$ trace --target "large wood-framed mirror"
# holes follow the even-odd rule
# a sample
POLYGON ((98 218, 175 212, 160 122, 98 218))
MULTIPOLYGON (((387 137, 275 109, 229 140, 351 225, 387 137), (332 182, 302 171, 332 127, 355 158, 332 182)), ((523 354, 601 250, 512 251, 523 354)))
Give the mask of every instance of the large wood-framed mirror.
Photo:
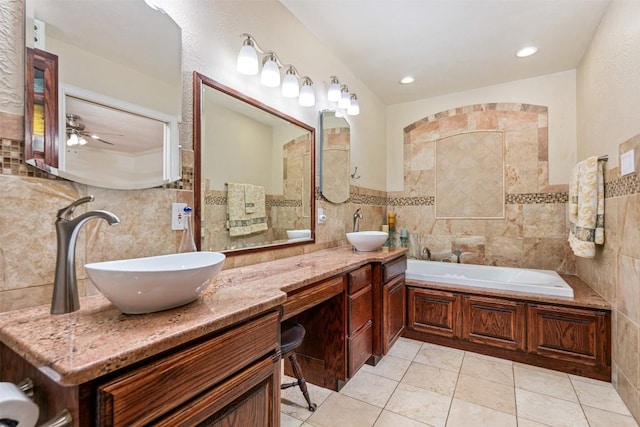
POLYGON ((201 250, 221 251, 231 255, 291 245, 315 243, 315 128, 194 71, 194 233, 197 246, 201 250))
POLYGON ((27 48, 25 114, 25 162, 50 173, 80 183, 113 189, 138 189, 159 186, 179 179, 181 173, 178 126, 181 117, 182 97, 182 30, 168 15, 147 5, 144 0, 92 0, 88 1, 66 0, 25 0, 25 44, 27 48), (57 59, 57 78, 48 80, 37 61, 32 65, 28 60, 45 56, 57 59))

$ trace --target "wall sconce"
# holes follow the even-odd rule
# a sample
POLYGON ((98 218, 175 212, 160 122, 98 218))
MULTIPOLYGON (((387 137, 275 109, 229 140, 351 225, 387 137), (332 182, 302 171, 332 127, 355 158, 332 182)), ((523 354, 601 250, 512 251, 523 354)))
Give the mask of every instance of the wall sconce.
POLYGON ((281 82, 280 68, 286 69, 285 75, 282 81, 282 96, 289 98, 293 98, 298 97, 300 106, 310 107, 315 105, 315 94, 313 88, 313 82, 308 76, 301 76, 293 65, 290 64, 284 65, 275 52, 263 50, 258 44, 256 40, 249 33, 243 33, 244 41, 237 58, 237 71, 245 75, 257 75, 259 68, 259 62, 258 53, 263 55, 261 76, 260 74, 260 80, 263 85, 269 87, 279 87, 281 82), (303 83, 300 87, 300 79, 303 83))
POLYGON ((346 85, 342 85, 340 98, 338 101, 338 108, 347 109, 350 105, 351 101, 351 97, 347 87, 346 85))
POLYGON ((327 99, 331 102, 337 102, 340 100, 341 92, 341 87, 338 78, 335 76, 331 76, 330 79, 330 83, 329 85, 327 99))
POLYGON ((356 94, 351 94, 350 99, 350 104, 348 108, 347 109, 347 114, 350 115, 355 116, 353 115, 358 115, 360 111, 359 104, 356 94))

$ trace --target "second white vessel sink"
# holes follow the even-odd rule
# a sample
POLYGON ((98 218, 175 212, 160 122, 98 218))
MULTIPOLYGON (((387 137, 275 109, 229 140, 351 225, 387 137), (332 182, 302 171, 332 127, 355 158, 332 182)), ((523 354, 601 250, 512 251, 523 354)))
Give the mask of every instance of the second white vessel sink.
POLYGON ((367 252, 374 251, 381 247, 388 237, 388 233, 380 231, 361 231, 357 232, 346 233, 347 241, 358 251, 367 252))
POLYGON ((222 269, 226 256, 220 252, 190 252, 149 257, 86 264, 85 268, 90 278, 100 292, 122 312, 128 314, 144 314, 174 308, 196 300, 209 285, 222 269))

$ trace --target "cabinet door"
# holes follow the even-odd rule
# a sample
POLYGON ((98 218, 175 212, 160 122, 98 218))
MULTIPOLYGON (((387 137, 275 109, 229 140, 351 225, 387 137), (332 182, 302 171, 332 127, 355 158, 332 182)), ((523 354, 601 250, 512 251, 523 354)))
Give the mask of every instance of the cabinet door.
POLYGON ((451 338, 460 336, 460 300, 459 295, 448 292, 408 287, 408 328, 415 331, 438 335, 451 338))
POLYGON ((383 320, 384 324, 383 331, 383 354, 387 353, 389 349, 401 335, 404 331, 406 324, 406 295, 405 276, 402 274, 384 285, 383 290, 383 320))
POLYGON ((46 170, 50 167, 58 168, 58 56, 38 49, 27 48, 27 55, 25 79, 25 161, 41 169, 46 170))
POLYGON ((595 311, 556 306, 530 304, 528 311, 528 323, 529 327, 528 352, 535 354, 559 360, 575 362, 591 366, 610 366, 610 341, 609 314, 605 311, 595 311))
POLYGON ((464 295, 462 299, 462 338, 471 342, 512 350, 524 350, 526 346, 526 327, 525 308, 524 303, 500 299, 464 295))

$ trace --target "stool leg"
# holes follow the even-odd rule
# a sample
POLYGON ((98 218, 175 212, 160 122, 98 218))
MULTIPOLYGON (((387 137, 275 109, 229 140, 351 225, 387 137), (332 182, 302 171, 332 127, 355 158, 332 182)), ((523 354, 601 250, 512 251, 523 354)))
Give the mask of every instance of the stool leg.
POLYGON ((293 372, 298 381, 298 384, 301 390, 304 397, 308 404, 308 409, 313 412, 317 409, 317 405, 311 402, 307 386, 300 367, 297 360, 295 353, 291 353, 289 356, 293 372))

